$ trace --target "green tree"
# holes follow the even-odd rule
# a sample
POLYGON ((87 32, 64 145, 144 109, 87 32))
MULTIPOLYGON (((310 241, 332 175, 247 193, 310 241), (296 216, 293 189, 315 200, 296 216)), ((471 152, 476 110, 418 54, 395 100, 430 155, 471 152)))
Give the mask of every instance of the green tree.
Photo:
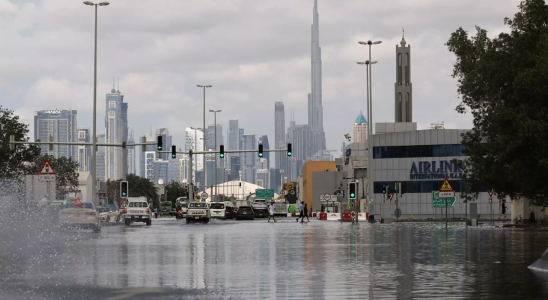
POLYGON ((167 197, 167 201, 169 201, 174 205, 175 205, 176 199, 179 197, 186 197, 188 194, 187 189, 182 185, 178 182, 172 182, 166 185, 167 197))
POLYGON ((505 18, 504 23, 510 27, 510 33, 501 33, 493 39, 488 38, 486 30, 476 27, 476 35, 471 37, 461 27, 452 34, 445 46, 457 56, 452 76, 458 80, 458 91, 462 100, 456 109, 460 114, 470 110, 474 119, 474 128, 463 136, 463 143, 470 158, 459 163, 467 176, 468 186, 477 185, 470 189, 473 194, 478 192, 478 183, 488 188, 494 188, 499 195, 514 198, 526 197, 536 204, 547 204, 548 187, 545 183, 548 173, 548 86, 547 82, 548 74, 548 8, 544 0, 524 0, 519 6, 519 10, 512 19, 505 18))
POLYGON ((32 163, 27 166, 27 173, 31 175, 37 175, 40 171, 46 160, 49 160, 56 173, 56 191, 57 199, 62 199, 70 192, 74 191, 79 186, 78 179, 78 163, 70 158, 62 157, 56 158, 50 155, 42 155, 36 157, 32 163))
POLYGON ((40 149, 37 145, 20 144, 16 144, 14 150, 10 150, 10 135, 14 135, 16 141, 29 141, 28 135, 28 124, 21 123, 18 116, 13 116, 13 111, 0 107, 0 178, 21 179, 27 172, 26 164, 33 161, 40 155, 40 149))
MULTIPOLYGON (((128 174, 126 178, 128 182, 128 197, 147 197, 148 201, 152 201, 154 207, 159 207, 158 191, 156 187, 153 182, 148 179, 138 176, 134 174, 128 174)), ((118 204, 121 202, 120 191, 120 184, 121 180, 113 181, 108 180, 107 183, 107 195, 108 203, 114 203, 118 204)))

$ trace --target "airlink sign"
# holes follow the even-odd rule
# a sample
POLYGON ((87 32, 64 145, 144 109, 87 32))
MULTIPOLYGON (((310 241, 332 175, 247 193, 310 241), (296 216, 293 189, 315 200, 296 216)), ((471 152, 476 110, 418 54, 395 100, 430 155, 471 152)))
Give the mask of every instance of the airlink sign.
POLYGON ((457 179, 461 178, 463 171, 456 165, 451 161, 444 161, 418 162, 413 162, 411 167, 410 174, 410 179, 413 180, 436 179, 454 178, 457 179))

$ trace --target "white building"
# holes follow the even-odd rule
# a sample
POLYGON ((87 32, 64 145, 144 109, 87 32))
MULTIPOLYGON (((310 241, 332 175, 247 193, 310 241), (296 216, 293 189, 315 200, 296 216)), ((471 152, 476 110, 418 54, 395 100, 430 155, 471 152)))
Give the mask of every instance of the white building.
POLYGON ((368 124, 366 119, 363 115, 361 111, 357 118, 353 126, 353 134, 352 138, 355 143, 359 143, 366 142, 368 137, 368 124))
MULTIPOLYGON (((127 141, 127 112, 128 104, 123 102, 124 97, 121 93, 113 88, 110 93, 106 95, 106 106, 105 127, 106 131, 105 138, 105 143, 122 143, 123 141, 127 141)), ((122 148, 118 147, 106 147, 105 152, 105 165, 106 179, 117 180, 122 178, 122 168, 128 166, 123 166, 122 161, 122 148)))

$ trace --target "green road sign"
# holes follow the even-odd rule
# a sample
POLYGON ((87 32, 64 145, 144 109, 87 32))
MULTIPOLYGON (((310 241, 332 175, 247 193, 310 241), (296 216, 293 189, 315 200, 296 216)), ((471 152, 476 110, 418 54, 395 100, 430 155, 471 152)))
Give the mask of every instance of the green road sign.
POLYGON ((274 196, 274 189, 256 189, 255 197, 258 198, 273 198, 274 196))
POLYGON ((435 208, 442 208, 446 207, 446 199, 447 199, 447 207, 453 207, 456 202, 456 198, 454 197, 452 198, 440 198, 438 197, 439 191, 433 191, 432 194, 432 207, 435 208))

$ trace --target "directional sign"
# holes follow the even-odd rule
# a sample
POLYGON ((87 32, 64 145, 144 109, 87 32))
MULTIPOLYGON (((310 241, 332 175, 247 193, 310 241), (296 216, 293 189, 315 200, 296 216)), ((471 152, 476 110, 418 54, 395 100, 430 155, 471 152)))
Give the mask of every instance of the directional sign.
POLYGON ((255 193, 255 197, 258 198, 273 198, 274 196, 274 189, 256 189, 255 193))
POLYGON ((441 198, 439 196, 439 192, 437 191, 433 191, 432 194, 432 207, 435 208, 442 208, 446 207, 446 199, 447 199, 447 207, 453 207, 456 201, 456 199, 455 197, 449 198, 441 198))
POLYGON ((454 190, 450 183, 449 182, 447 178, 445 178, 444 183, 443 181, 442 185, 439 190, 441 192, 454 192, 454 190))
POLYGON ((54 175, 56 174, 50 162, 46 158, 46 160, 39 174, 42 175, 54 175))

